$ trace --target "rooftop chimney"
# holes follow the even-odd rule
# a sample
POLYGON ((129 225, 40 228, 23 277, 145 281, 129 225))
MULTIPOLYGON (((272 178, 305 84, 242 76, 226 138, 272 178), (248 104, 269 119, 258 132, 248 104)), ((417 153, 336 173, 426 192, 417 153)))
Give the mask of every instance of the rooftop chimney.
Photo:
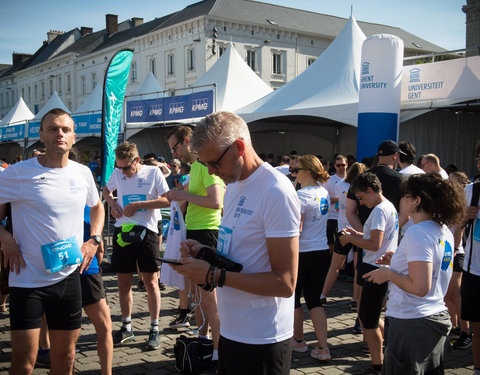
POLYGON ((47 39, 48 43, 50 43, 58 36, 63 34, 65 32, 61 31, 55 30, 49 30, 51 31, 47 32, 47 39))
POLYGON ((111 35, 116 32, 118 31, 118 15, 108 14, 106 16, 106 30, 109 35, 111 35))
POLYGON ((133 19, 132 17, 133 26, 135 27, 143 24, 144 19, 142 18, 134 17, 133 19))
POLYGON ((12 52, 12 62, 14 66, 20 64, 32 56, 31 54, 19 53, 12 52))
POLYGON ((84 36, 85 35, 93 32, 93 28, 89 27, 86 27, 82 26, 80 30, 82 36, 84 36))

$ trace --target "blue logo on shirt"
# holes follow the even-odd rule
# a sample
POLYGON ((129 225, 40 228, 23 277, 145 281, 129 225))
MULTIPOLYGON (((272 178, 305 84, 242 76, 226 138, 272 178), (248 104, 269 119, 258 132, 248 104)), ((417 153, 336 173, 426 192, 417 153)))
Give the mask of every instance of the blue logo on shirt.
POLYGON ((320 211, 322 215, 326 215, 328 212, 329 206, 328 202, 325 198, 321 198, 320 203, 320 211))
POLYGON ((449 242, 447 241, 443 241, 439 239, 439 242, 444 249, 444 253, 441 268, 442 271, 447 271, 450 265, 451 265, 453 269, 452 261, 452 254, 453 256, 452 248, 449 242))

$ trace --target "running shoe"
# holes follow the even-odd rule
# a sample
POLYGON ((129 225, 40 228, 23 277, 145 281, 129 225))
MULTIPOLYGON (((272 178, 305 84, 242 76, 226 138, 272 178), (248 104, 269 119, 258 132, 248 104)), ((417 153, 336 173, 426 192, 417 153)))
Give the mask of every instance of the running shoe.
POLYGON ((363 331, 359 321, 358 316, 355 321, 355 324, 353 328, 352 329, 353 333, 358 334, 362 334, 363 331))
POLYGON ((36 366, 45 368, 49 368, 50 366, 50 349, 38 349, 38 351, 36 361, 36 366))
POLYGON ((452 347, 455 349, 467 349, 471 347, 472 345, 472 337, 471 335, 467 333, 462 331, 458 339, 453 343, 452 347))
POLYGON ((357 311, 357 301, 355 300, 351 300, 350 305, 350 310, 353 311, 357 311))
POLYGON ((308 347, 305 340, 303 340, 299 342, 293 338, 292 339, 292 351, 297 352, 303 353, 308 351, 308 347))
POLYGON ((381 366, 380 364, 380 369, 378 369, 373 365, 365 369, 360 373, 363 375, 380 375, 382 372, 381 366))
POLYGON ((133 330, 127 330, 123 325, 122 328, 114 333, 113 336, 113 341, 115 345, 119 345, 134 341, 134 335, 133 330))
POLYGON ((331 356, 330 352, 328 348, 321 348, 317 347, 311 351, 310 356, 315 359, 322 361, 327 361, 331 360, 331 356))
POLYGON ((160 343, 159 332, 158 330, 151 329, 149 334, 149 338, 147 344, 147 350, 155 350, 159 348, 160 347, 160 343))
POLYGON ((144 283, 142 280, 139 280, 137 284, 137 291, 140 292, 145 292, 146 290, 144 283))
POLYGON ((449 335, 450 339, 458 339, 460 337, 461 331, 460 327, 458 326, 457 326, 450 331, 449 335))
POLYGON ((180 312, 179 316, 172 321, 169 325, 170 328, 186 328, 190 327, 189 319, 190 319, 189 313, 189 309, 181 309, 180 312))

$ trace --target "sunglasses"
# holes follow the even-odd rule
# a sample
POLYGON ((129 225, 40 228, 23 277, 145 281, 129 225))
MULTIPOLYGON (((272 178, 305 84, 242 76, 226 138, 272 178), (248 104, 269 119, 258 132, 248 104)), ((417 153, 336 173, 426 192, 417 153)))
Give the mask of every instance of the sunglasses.
POLYGON ((133 159, 129 165, 125 167, 121 167, 117 165, 115 165, 115 168, 119 169, 123 171, 126 171, 130 169, 134 162, 135 162, 136 158, 134 159, 133 159))
POLYGON ((308 170, 305 168, 301 168, 297 167, 292 169, 293 173, 297 173, 301 170, 308 170))
POLYGON ((344 164, 335 164, 335 167, 344 167, 347 165, 343 163, 344 164))
POLYGON ((220 162, 224 156, 226 154, 233 144, 229 145, 231 146, 228 146, 218 159, 214 162, 205 162, 198 159, 198 162, 207 167, 211 167, 213 169, 218 170, 220 167, 219 162, 220 164, 220 162))

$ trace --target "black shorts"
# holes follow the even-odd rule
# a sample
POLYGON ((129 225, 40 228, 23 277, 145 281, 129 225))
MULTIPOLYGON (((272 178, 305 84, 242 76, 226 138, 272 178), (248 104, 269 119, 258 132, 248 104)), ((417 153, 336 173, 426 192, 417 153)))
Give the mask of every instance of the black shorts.
POLYGON ((480 276, 479 276, 463 271, 462 277, 461 292, 461 318, 464 320, 474 322, 480 322, 480 300, 479 296, 480 284, 480 276))
POLYGON ((246 344, 229 340, 220 335, 219 349, 218 374, 239 375, 253 374, 256 375, 286 375, 290 374, 291 360, 291 338, 277 343, 260 345, 246 344))
POLYGON ((87 306, 95 303, 106 297, 102 277, 100 272, 95 274, 87 275, 80 277, 82 293, 82 308, 87 306))
POLYGON ((133 273, 137 272, 137 261, 140 272, 150 273, 157 272, 161 263, 154 258, 160 257, 159 241, 158 234, 148 229, 146 230, 146 234, 143 241, 122 247, 116 242, 117 234, 121 232, 121 228, 115 228, 113 239, 113 250, 111 259, 112 271, 116 273, 133 273))
POLYGON ((201 243, 202 244, 216 249, 217 245, 218 235, 218 230, 204 229, 200 229, 202 230, 187 230, 186 233, 186 238, 189 239, 195 240, 201 243))
POLYGON ((61 281, 55 284, 49 286, 37 288, 32 288, 10 287, 10 320, 11 330, 26 330, 40 328, 44 313, 45 313, 49 330, 75 330, 80 328, 82 315, 80 278, 78 269, 61 281))
POLYGON ((465 254, 457 254, 456 256, 455 254, 453 265, 453 271, 456 272, 463 272, 463 266, 464 262, 465 254))
MULTIPOLYGON (((358 315, 365 329, 371 329, 378 328, 378 324, 382 309, 384 300, 388 287, 388 282, 381 284, 376 284, 363 279, 363 285, 358 315)), ((362 265, 358 270, 359 277, 369 272, 379 268, 363 262, 362 265)))
POLYGON ((347 256, 353 245, 350 243, 349 243, 344 246, 341 245, 339 238, 341 236, 341 232, 336 233, 335 242, 334 252, 340 255, 347 256))
POLYGON ((335 219, 328 219, 327 222, 327 241, 329 245, 334 244, 337 237, 338 227, 338 221, 335 219))
POLYGON ((317 251, 301 252, 299 254, 298 277, 295 292, 295 308, 301 307, 300 299, 303 294, 307 307, 309 311, 314 308, 322 306, 320 297, 327 274, 330 266, 331 258, 330 252, 326 249, 317 251))

